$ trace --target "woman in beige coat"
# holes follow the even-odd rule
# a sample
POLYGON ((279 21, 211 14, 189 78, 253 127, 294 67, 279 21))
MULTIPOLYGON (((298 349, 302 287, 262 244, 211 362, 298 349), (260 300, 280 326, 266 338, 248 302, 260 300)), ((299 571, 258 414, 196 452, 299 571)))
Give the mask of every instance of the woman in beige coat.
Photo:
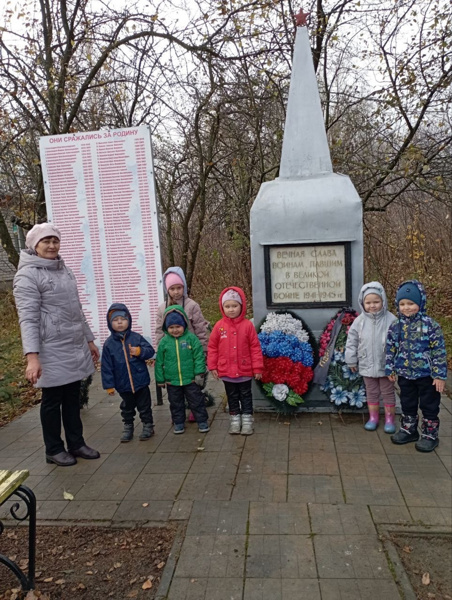
POLYGON ((81 380, 94 373, 94 363, 99 357, 99 352, 94 343, 94 337, 85 319, 79 299, 75 277, 59 255, 60 241, 60 231, 52 223, 42 223, 33 227, 28 233, 26 240, 27 249, 21 251, 20 262, 14 280, 14 292, 21 330, 23 349, 27 359, 26 377, 34 386, 42 388, 41 419, 47 462, 62 466, 76 465, 76 457, 91 459, 99 458, 99 453, 85 445, 79 402, 81 380), (64 427, 67 446, 67 452, 61 435, 61 420, 64 427))

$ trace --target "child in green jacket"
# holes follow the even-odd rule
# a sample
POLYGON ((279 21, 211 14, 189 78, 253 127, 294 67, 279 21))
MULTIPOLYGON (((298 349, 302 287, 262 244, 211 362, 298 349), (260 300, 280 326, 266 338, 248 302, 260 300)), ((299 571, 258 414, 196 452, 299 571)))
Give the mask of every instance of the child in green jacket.
POLYGON ((185 398, 194 415, 200 432, 205 433, 209 431, 208 418, 204 397, 201 391, 206 370, 204 352, 201 343, 197 337, 188 330, 188 318, 182 307, 178 305, 173 305, 165 309, 163 329, 165 335, 159 344, 155 366, 155 373, 157 384, 163 388, 167 384, 168 396, 175 434, 182 434, 185 430, 185 398))

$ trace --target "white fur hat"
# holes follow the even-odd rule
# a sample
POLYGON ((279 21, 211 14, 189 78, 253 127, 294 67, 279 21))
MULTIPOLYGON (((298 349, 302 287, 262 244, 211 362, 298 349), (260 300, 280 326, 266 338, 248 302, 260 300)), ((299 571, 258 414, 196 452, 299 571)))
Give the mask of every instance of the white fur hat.
POLYGON ((53 236, 61 240, 61 234, 59 230, 56 226, 51 223, 42 223, 34 225, 32 229, 27 233, 26 238, 26 244, 27 248, 34 250, 39 242, 44 238, 53 236))

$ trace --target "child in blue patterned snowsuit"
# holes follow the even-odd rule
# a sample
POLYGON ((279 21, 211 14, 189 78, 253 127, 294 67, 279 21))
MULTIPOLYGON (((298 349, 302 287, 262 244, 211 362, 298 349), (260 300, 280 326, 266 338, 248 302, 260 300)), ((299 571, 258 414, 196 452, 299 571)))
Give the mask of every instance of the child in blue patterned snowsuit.
POLYGON ((416 450, 428 453, 438 446, 439 412, 441 394, 444 390, 447 373, 446 351, 443 334, 439 324, 426 314, 426 294, 423 286, 418 280, 410 280, 401 284, 397 292, 396 299, 398 319, 389 327, 386 350, 386 374, 391 381, 395 381, 397 376, 400 392, 402 412, 400 430, 390 438, 394 444, 403 444, 416 441, 416 450), (422 413, 421 436, 420 441, 417 428, 419 406, 422 413))

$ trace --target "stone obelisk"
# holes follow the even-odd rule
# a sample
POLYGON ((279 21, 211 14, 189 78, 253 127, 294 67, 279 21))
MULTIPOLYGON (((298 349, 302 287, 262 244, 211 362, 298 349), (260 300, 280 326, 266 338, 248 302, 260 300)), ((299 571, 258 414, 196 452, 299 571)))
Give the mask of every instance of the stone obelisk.
MULTIPOLYGON (((268 312, 289 310, 302 317, 317 338, 340 307, 353 305, 357 308, 358 294, 363 282, 363 248, 362 203, 350 179, 345 175, 334 173, 332 165, 306 23, 306 15, 301 11, 297 18, 297 29, 279 176, 273 181, 262 184, 251 210, 251 248, 254 322, 258 326, 268 312)), ((315 385, 304 407, 328 410, 330 403, 315 385)), ((260 391, 255 386, 256 409, 269 407, 267 400, 259 401, 260 391)))

